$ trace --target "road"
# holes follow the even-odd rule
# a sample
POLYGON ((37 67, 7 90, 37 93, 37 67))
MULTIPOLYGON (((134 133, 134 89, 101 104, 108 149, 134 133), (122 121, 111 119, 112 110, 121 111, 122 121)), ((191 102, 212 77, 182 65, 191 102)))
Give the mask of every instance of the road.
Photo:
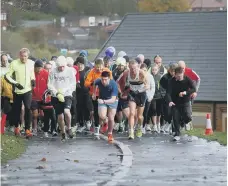
POLYGON ((34 138, 30 141, 26 153, 18 159, 8 162, 9 166, 2 166, 2 185, 40 185, 47 186, 51 185, 55 186, 62 185, 83 185, 88 186, 92 185, 103 186, 113 185, 122 186, 149 186, 153 185, 160 186, 193 186, 210 186, 214 185, 223 186, 227 185, 226 174, 227 170, 226 166, 226 154, 227 148, 220 145, 216 142, 209 143, 204 140, 196 138, 189 142, 187 137, 182 137, 181 142, 172 142, 170 136, 164 135, 155 136, 147 134, 142 138, 129 141, 126 135, 121 135, 117 134, 115 139, 121 143, 125 148, 132 152, 132 156, 128 154, 123 155, 121 151, 113 144, 109 144, 104 140, 95 141, 91 136, 85 135, 80 135, 75 139, 69 140, 63 143, 57 138, 46 140, 47 139, 34 138), (45 162, 39 161, 43 158, 47 158, 45 162), (43 169, 35 169, 39 167, 43 169))

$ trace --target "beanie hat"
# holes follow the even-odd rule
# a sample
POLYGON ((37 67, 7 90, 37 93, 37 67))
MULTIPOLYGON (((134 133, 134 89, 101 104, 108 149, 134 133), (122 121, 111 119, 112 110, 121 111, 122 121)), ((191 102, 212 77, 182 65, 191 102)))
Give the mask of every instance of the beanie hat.
POLYGON ((127 55, 122 57, 125 58, 125 59, 128 64, 130 59, 127 55))
POLYGON ((141 59, 138 57, 136 57, 135 60, 139 65, 141 63, 141 59))
POLYGON ((42 60, 38 59, 35 61, 34 67, 43 67, 43 63, 42 60))
POLYGON ((149 68, 151 65, 151 60, 149 59, 145 59, 144 62, 147 66, 149 68))
POLYGON ((68 65, 69 65, 73 66, 74 62, 73 58, 72 57, 68 57, 66 58, 67 64, 68 65))
POLYGON ((144 55, 142 54, 140 54, 136 57, 140 59, 140 63, 143 63, 144 61, 144 55))
POLYGON ((123 57, 127 55, 126 52, 122 51, 120 51, 117 56, 117 59, 119 57, 123 57))
POLYGON ((79 52, 79 56, 88 57, 88 52, 86 50, 82 50, 79 52))
POLYGON ((67 64, 66 58, 63 56, 59 56, 56 61, 56 65, 57 67, 62 66, 66 66, 67 64))
POLYGON ((116 61, 117 66, 118 65, 121 65, 126 66, 126 59, 122 57, 118 57, 116 61))

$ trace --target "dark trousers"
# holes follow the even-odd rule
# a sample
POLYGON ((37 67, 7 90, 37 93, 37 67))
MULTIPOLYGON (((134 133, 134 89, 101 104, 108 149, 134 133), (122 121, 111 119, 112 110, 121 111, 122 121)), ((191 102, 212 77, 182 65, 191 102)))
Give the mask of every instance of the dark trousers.
POLYGON ((192 121, 191 110, 191 106, 189 105, 177 105, 172 108, 172 112, 174 128, 175 136, 179 136, 180 134, 180 130, 181 122, 183 122, 185 124, 190 123, 188 122, 192 121))
POLYGON ((13 95, 14 97, 13 106, 13 110, 14 116, 12 120, 12 124, 16 127, 18 127, 19 126, 21 110, 22 106, 22 102, 23 102, 25 110, 25 118, 24 116, 25 122, 25 130, 30 130, 31 121, 32 117, 30 109, 31 105, 32 98, 32 94, 30 90, 29 92, 22 94, 18 94, 14 93, 13 95))
POLYGON ((99 121, 98 108, 98 104, 97 100, 93 101, 95 100, 92 100, 94 113, 94 123, 95 127, 99 127, 99 121))
POLYGON ((73 96, 72 100, 71 111, 70 109, 72 118, 71 121, 71 125, 73 128, 76 124, 77 119, 78 115, 76 106, 77 104, 76 96, 73 96))
POLYGON ((151 102, 148 102, 148 99, 145 104, 143 115, 144 118, 143 123, 143 127, 145 127, 146 122, 148 124, 149 120, 148 122, 148 115, 151 102))
POLYGON ((85 121, 89 121, 90 119, 90 113, 93 109, 93 106, 91 98, 89 94, 89 93, 84 92, 79 90, 78 92, 77 90, 77 113, 78 117, 77 118, 77 122, 81 125, 79 126, 83 126, 85 121))
POLYGON ((55 131, 56 133, 56 116, 54 108, 52 109, 45 109, 43 110, 44 114, 44 132, 48 132, 49 128, 49 124, 51 120, 51 132, 55 131))
POLYGON ((164 120, 170 124, 171 124, 172 118, 172 111, 167 102, 167 101, 164 100, 163 107, 163 114, 164 120))

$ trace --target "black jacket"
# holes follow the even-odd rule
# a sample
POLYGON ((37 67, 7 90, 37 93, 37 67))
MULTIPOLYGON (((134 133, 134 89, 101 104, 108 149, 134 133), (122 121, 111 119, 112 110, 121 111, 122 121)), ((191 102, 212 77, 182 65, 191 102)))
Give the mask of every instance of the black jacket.
POLYGON ((168 103, 173 102, 178 106, 179 105, 189 105, 190 103, 190 95, 195 92, 196 92, 196 88, 192 80, 186 76, 183 77, 185 78, 181 81, 176 81, 175 77, 170 79, 168 85, 167 95, 168 103), (179 97, 179 93, 186 91, 187 94, 182 97, 179 97))

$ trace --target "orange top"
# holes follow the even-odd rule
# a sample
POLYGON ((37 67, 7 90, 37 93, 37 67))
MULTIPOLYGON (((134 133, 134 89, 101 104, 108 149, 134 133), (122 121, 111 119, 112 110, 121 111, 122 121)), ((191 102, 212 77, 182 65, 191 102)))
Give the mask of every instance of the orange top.
MULTIPOLYGON (((95 80, 99 78, 101 78, 101 73, 104 71, 106 71, 110 72, 111 76, 111 80, 112 78, 112 72, 107 68, 103 68, 103 70, 102 72, 98 72, 94 67, 88 74, 87 76, 84 84, 85 86, 86 87, 90 89, 90 93, 92 96, 93 92, 93 87, 92 82, 93 84, 95 80)), ((99 95, 98 88, 96 94, 98 97, 99 95)))

